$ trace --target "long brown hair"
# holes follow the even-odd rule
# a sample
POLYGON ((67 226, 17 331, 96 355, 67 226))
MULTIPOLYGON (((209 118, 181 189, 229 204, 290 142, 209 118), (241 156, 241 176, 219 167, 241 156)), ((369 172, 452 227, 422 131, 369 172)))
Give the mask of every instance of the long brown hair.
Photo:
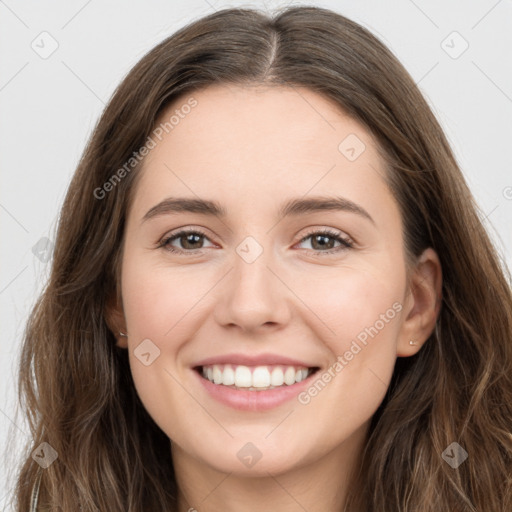
POLYGON ((28 320, 24 335, 18 381, 20 402, 29 422, 32 441, 19 468, 15 495, 17 512, 28 511, 32 488, 40 476, 39 509, 130 512, 176 510, 176 486, 168 437, 152 420, 135 392, 126 350, 119 348, 104 319, 108 299, 119 294, 118 275, 126 216, 135 187, 139 163, 126 164, 146 142, 166 106, 180 96, 185 103, 197 89, 216 83, 303 86, 335 101, 347 113, 368 128, 377 141, 388 170, 388 183, 400 206, 404 227, 404 239, 409 263, 429 246, 439 254, 443 271, 442 307, 435 331, 416 356, 398 359, 387 395, 372 419, 368 442, 345 505, 350 512, 512 511, 512 302, 509 273, 485 232, 479 211, 438 122, 414 82, 392 53, 369 31, 341 15, 318 7, 287 8, 271 17, 251 9, 224 9, 192 23, 162 42, 142 58, 118 87, 96 126, 72 180, 60 216, 50 277, 28 320), (58 453, 58 459, 44 470, 29 455, 45 441, 58 453), (455 469, 441 455, 455 441, 468 453, 468 458, 455 469), (125 165, 122 179, 111 177, 125 165))

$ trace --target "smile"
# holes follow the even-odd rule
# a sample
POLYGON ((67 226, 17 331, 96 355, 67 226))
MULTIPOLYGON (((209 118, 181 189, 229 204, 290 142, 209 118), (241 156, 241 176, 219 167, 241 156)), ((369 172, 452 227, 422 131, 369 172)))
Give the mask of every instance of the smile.
POLYGON ((320 367, 310 367, 277 365, 251 366, 228 364, 215 364, 195 367, 194 372, 199 378, 202 385, 211 397, 224 404, 236 409, 255 412, 269 409, 277 406, 297 396, 310 382, 312 375, 318 371, 320 367))
POLYGON ((206 379, 215 384, 226 386, 236 389, 241 389, 259 391, 277 388, 283 386, 289 386, 302 381, 314 372, 316 368, 311 368, 279 365, 257 366, 234 365, 230 364, 214 364, 200 367, 201 375, 206 379))

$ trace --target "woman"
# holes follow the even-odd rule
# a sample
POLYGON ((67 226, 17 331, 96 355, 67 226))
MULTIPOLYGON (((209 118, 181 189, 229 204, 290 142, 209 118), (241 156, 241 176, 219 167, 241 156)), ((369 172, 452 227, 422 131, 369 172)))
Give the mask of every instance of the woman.
POLYGON ((151 50, 123 80, 99 121, 77 169, 63 206, 49 283, 31 315, 25 334, 20 370, 20 399, 24 399, 33 437, 18 479, 16 510, 149 511, 279 510, 382 511, 507 511, 512 509, 512 302, 509 282, 479 217, 478 210, 439 125, 408 73, 382 43, 358 24, 323 8, 293 7, 271 18, 250 9, 225 9, 189 25, 151 50))

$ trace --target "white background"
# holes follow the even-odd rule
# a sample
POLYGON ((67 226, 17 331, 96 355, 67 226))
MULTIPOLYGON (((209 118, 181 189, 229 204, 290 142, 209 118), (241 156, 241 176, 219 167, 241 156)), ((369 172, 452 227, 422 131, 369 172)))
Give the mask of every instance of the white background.
MULTIPOLYGON (((228 6, 258 7, 266 11, 292 2, 224 2, 211 0, 133 1, 68 0, 47 2, 0 0, 0 144, 1 166, 0 210, 1 242, 0 289, 0 446, 6 447, 8 429, 15 429, 21 441, 30 441, 23 419, 15 416, 15 373, 24 322, 47 276, 49 266, 34 255, 31 248, 44 236, 53 241, 57 216, 69 182, 85 144, 103 108, 121 79, 148 50, 188 22, 228 6), (45 60, 30 45, 50 47, 52 37, 59 47, 45 60), (39 36, 45 30, 51 36, 39 36)), ((445 1, 395 0, 391 1, 339 1, 293 3, 331 8, 370 29, 395 53, 419 85, 442 125, 455 152, 456 157, 481 208, 482 217, 507 265, 512 269, 512 158, 511 154, 512 138, 512 0, 445 1), (445 51, 446 45, 452 46, 452 53, 462 49, 463 40, 453 35, 446 39, 455 30, 470 46, 456 59, 445 51)), ((14 473, 4 458, 17 452, 10 446, 0 456, 0 510, 4 510, 6 499, 14 482, 14 473)))

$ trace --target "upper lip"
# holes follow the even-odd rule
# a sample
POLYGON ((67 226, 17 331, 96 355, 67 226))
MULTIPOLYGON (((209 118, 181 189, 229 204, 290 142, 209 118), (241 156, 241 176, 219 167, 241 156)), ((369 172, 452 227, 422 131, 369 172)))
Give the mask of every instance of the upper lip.
POLYGON ((202 360, 193 365, 194 367, 218 364, 227 364, 251 366, 280 365, 302 367, 309 368, 318 366, 313 364, 277 354, 266 353, 255 355, 241 354, 234 353, 210 357, 202 360))

